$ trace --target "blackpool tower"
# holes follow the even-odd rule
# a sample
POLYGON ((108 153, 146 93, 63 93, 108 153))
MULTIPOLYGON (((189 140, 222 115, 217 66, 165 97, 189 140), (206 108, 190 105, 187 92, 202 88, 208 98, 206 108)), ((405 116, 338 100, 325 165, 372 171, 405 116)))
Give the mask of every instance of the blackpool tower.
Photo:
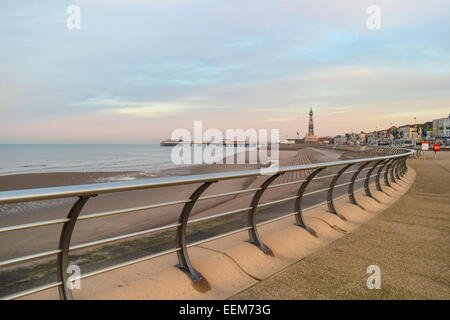
POLYGON ((314 135, 314 129, 313 118, 313 114, 312 107, 310 107, 309 118, 309 122, 308 137, 313 137, 314 135))

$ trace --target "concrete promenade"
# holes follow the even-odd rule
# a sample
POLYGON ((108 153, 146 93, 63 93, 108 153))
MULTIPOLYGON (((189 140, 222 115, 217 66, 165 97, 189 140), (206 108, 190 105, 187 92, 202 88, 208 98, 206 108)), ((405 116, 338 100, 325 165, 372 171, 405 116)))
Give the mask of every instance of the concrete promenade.
POLYGON ((416 171, 416 180, 408 192, 391 206, 378 215, 355 230, 314 252, 303 259, 232 297, 232 299, 450 299, 450 152, 439 152, 435 161, 432 152, 428 152, 425 159, 408 159, 408 165, 416 171), (366 284, 368 276, 367 269, 368 265, 378 265, 381 270, 381 289, 369 290, 366 284))
MULTIPOLYGON (((410 170, 401 180, 389 187, 381 183, 385 193, 376 190, 372 183, 371 190, 378 202, 368 197, 360 190, 354 194, 363 209, 350 203, 346 195, 335 201, 336 208, 347 220, 343 220, 329 212, 326 205, 315 206, 303 214, 306 224, 316 232, 317 238, 295 224, 295 219, 291 216, 257 227, 263 242, 272 249, 273 255, 265 254, 255 246, 247 242, 248 234, 244 231, 189 248, 189 254, 194 267, 207 279, 195 285, 186 274, 174 267, 179 262, 175 253, 164 255, 129 266, 83 279, 80 289, 73 290, 75 299, 261 299, 390 299, 421 298, 450 299, 449 272, 449 215, 450 201, 449 187, 450 181, 450 152, 441 152, 436 161, 428 154, 428 160, 408 159, 410 170), (381 290, 368 290, 366 284, 369 275, 366 271, 369 264, 381 267, 381 290)), ((22 298, 27 299, 59 299, 56 287, 22 298)), ((285 208, 284 204, 269 208, 280 216, 287 213, 293 208, 285 208)))

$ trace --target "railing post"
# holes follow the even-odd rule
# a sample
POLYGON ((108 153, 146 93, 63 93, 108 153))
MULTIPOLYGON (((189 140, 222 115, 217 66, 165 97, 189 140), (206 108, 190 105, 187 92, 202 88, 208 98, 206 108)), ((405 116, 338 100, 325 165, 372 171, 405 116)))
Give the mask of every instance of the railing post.
POLYGON ((180 269, 184 272, 196 283, 204 279, 202 275, 197 271, 195 270, 190 261, 187 249, 186 242, 186 235, 187 223, 191 212, 196 202, 203 192, 213 183, 218 181, 213 181, 209 182, 206 182, 196 189, 193 194, 189 198, 191 201, 185 204, 181 213, 178 221, 181 225, 177 227, 176 234, 176 248, 181 249, 177 251, 178 261, 180 263, 175 266, 180 269))
POLYGON ((264 181, 264 183, 260 186, 260 190, 257 191, 254 196, 251 203, 251 209, 248 214, 247 219, 247 226, 252 228, 248 229, 249 237, 249 242, 253 244, 262 250, 266 254, 270 254, 272 253, 271 249, 266 246, 262 241, 257 230, 256 212, 257 210, 258 204, 264 192, 271 183, 279 176, 284 173, 276 173, 264 181))
POLYGON ((314 171, 307 177, 305 182, 303 182, 297 194, 297 198, 295 202, 295 209, 296 215, 295 213, 296 224, 301 227, 308 231, 311 235, 317 236, 316 232, 311 228, 307 226, 303 219, 302 213, 302 209, 303 195, 305 190, 308 185, 316 175, 320 173, 324 168, 319 168, 314 171))
POLYGON ((383 160, 379 160, 370 168, 367 174, 366 178, 364 182, 365 195, 377 201, 377 202, 381 202, 373 196, 370 190, 369 184, 372 173, 379 164, 383 162, 383 160))
POLYGON ((405 158, 404 156, 403 167, 403 173, 405 176, 408 170, 407 164, 406 163, 408 156, 406 156, 405 158))
POLYGON ((62 251, 60 251, 57 256, 57 281, 62 283, 58 287, 60 299, 63 300, 73 300, 72 292, 68 282, 69 278, 68 272, 69 254, 70 243, 72 234, 78 217, 82 209, 88 200, 95 195, 90 195, 88 196, 81 196, 75 203, 72 207, 67 216, 70 220, 64 223, 60 236, 58 249, 62 251))
POLYGON ((394 175, 395 171, 395 167, 398 160, 399 159, 393 159, 392 161, 390 173, 390 176, 393 183, 397 183, 397 182, 394 175))
POLYGON ((329 191, 328 189, 327 196, 327 201, 329 212, 335 214, 342 219, 346 220, 345 219, 342 215, 338 213, 334 205, 333 194, 334 188, 338 180, 347 169, 353 165, 351 164, 344 166, 333 178, 330 184, 329 191))
POLYGON ((399 174, 402 179, 404 176, 403 168, 405 159, 405 157, 402 157, 399 165, 399 174))
POLYGON ((394 173, 397 180, 401 180, 399 173, 399 169, 401 162, 402 158, 400 158, 396 161, 394 173))
POLYGON ((406 156, 401 158, 403 159, 401 160, 399 169, 401 177, 404 177, 405 174, 404 169, 407 156, 406 158, 406 156))
POLYGON ((403 175, 406 175, 407 169, 407 160, 409 156, 405 156, 403 162, 403 168, 402 172, 403 170, 403 175))
POLYGON ((399 159, 397 167, 397 172, 398 178, 400 181, 403 176, 402 171, 402 169, 401 171, 402 167, 403 157, 399 158, 399 159))
POLYGON ((388 164, 389 160, 383 160, 384 162, 380 168, 379 169, 376 176, 376 187, 378 191, 388 194, 382 189, 380 182, 380 177, 383 170, 386 166, 388 164))
POLYGON ((390 170, 391 167, 393 162, 396 159, 392 159, 388 161, 388 166, 387 164, 386 170, 384 174, 384 178, 385 184, 386 185, 389 187, 393 188, 390 183, 388 178, 390 170))
POLYGON ((351 183, 349 185, 348 189, 348 193, 349 199, 351 203, 356 205, 362 209, 364 209, 357 201, 354 195, 354 184, 357 177, 359 175, 363 168, 367 166, 370 162, 364 162, 366 163, 362 164, 354 174, 351 179, 351 183))

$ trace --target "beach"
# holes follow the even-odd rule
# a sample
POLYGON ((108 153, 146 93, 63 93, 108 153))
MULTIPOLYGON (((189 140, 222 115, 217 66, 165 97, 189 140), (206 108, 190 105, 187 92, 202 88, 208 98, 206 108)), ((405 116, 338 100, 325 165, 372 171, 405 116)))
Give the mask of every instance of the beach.
MULTIPOLYGON (((75 245, 145 230, 176 222, 183 207, 178 205, 78 221, 72 235, 71 246, 75 245)), ((115 241, 85 249, 70 251, 71 263, 76 263, 86 272, 116 264, 120 262, 169 249, 175 246, 175 229, 171 229, 115 241)), ((101 195, 90 199, 79 216, 89 214, 178 200, 187 199, 200 184, 187 185, 101 195)), ((9 190, 33 187, 47 187, 63 185, 97 183, 101 181, 121 181, 124 177, 140 179, 148 178, 148 171, 104 172, 43 173, 0 176, 0 185, 9 190)), ((57 249, 62 224, 36 228, 0 233, 0 260, 5 260, 45 251, 57 249)), ((4 227, 46 220, 65 218, 76 198, 64 199, 5 205, 0 206, 0 226, 4 227)), ((41 283, 55 279, 55 255, 0 268, 0 282, 4 284, 0 291, 3 295, 41 283)), ((244 227, 247 222, 247 211, 193 224, 188 227, 188 241, 193 242, 244 227)), ((279 152, 280 166, 300 165, 314 162, 335 161, 341 158, 360 156, 362 154, 310 147, 296 149, 290 148, 279 152)), ((249 207, 255 192, 198 201, 189 218, 197 218, 249 207)), ((163 170, 159 171, 159 176, 182 175, 196 175, 224 171, 237 171, 261 168, 261 164, 213 164, 163 170)), ((257 177, 222 181, 212 185, 203 195, 208 195, 259 187, 269 177, 264 175, 257 177)), ((268 189, 260 200, 261 203, 296 195, 300 184, 296 183, 291 185, 268 189)), ((303 180, 310 172, 306 171, 289 173, 278 177, 272 184, 303 180)), ((258 211, 257 220, 262 221, 276 217, 277 212, 268 207, 258 211)), ((326 179, 310 183, 309 189, 323 188, 326 179)), ((321 200, 322 195, 309 197, 304 205, 311 205, 321 200)), ((291 201, 281 205, 288 211, 293 209, 291 201)))
MULTIPOLYGON (((160 226, 177 221, 183 205, 172 206, 101 218, 79 221, 75 229, 71 244, 75 244, 160 226)), ((140 206, 162 202, 187 199, 198 185, 187 185, 163 188, 103 195, 91 199, 84 208, 82 214, 101 212, 123 208, 140 206)), ((150 178, 138 172, 99 172, 85 173, 75 172, 73 173, 49 173, 0 176, 0 183, 2 190, 8 190, 80 184, 98 183, 100 181, 114 181, 124 176, 134 176, 140 179, 150 178)), ((0 234, 0 240, 3 245, 0 249, 0 259, 8 259, 38 251, 52 250, 57 247, 61 225, 56 225, 5 233, 0 234)), ((76 198, 56 200, 43 201, 6 205, 1 206, 0 225, 5 226, 28 223, 41 220, 65 218, 76 198)), ((214 213, 245 207, 250 203, 252 194, 237 195, 197 202, 191 216, 203 216, 214 213)), ((223 171, 237 171, 257 168, 261 165, 243 164, 215 164, 211 165, 200 165, 189 168, 171 169, 172 175, 181 175, 204 174, 223 171)), ((280 166, 305 164, 311 161, 323 161, 323 154, 309 148, 300 150, 280 151, 280 166)), ((229 180, 212 185, 204 195, 245 189, 258 186, 266 176, 261 177, 229 180)), ((280 192, 287 192, 281 189, 271 192, 267 192, 261 201, 265 201, 269 198, 278 197, 280 192)), ((301 174, 297 173, 289 177, 279 177, 281 183, 301 178, 301 174)), ((327 151, 329 160, 333 160, 337 156, 331 157, 333 152, 327 151)), ((161 176, 170 174, 167 172, 161 172, 161 176)))
MULTIPOLYGON (((176 205, 86 220, 78 220, 72 236, 71 245, 75 245, 153 228, 176 222, 183 208, 181 204, 176 205)), ((82 266, 84 272, 116 263, 174 247, 175 229, 145 235, 112 242, 102 245, 71 252, 71 261, 82 266)), ((139 171, 105 172, 82 172, 40 173, 0 176, 0 184, 4 190, 95 183, 103 181, 120 181, 124 178, 146 179, 155 177, 153 173, 139 171)), ((96 213, 165 202, 187 199, 200 184, 186 185, 101 195, 90 199, 79 216, 96 213)), ((57 249, 62 224, 0 233, 0 260, 5 260, 45 251, 57 249)), ((24 224, 39 221, 65 218, 77 198, 72 198, 4 205, 0 206, 0 227, 24 224)), ((54 276, 55 256, 50 256, 0 268, 0 282, 5 283, 6 287, 0 289, 0 293, 7 294, 22 286, 22 281, 30 276, 38 281, 51 280, 54 276)), ((191 224, 188 233, 188 241, 195 241, 246 226, 247 211, 222 218, 191 224)), ((348 152, 307 147, 279 151, 280 166, 300 165, 315 162, 334 161, 346 156, 348 152)), ((197 202, 189 218, 197 218, 248 207, 255 192, 241 194, 205 200, 197 202)), ((261 164, 211 164, 169 169, 158 171, 159 176, 182 175, 197 175, 228 171, 237 171, 261 168, 261 164)), ((222 181, 211 186, 203 195, 208 195, 259 187, 268 176, 264 175, 257 177, 222 181)), ((259 203, 280 199, 297 193, 300 183, 267 190, 259 203)), ((306 170, 280 176, 272 184, 303 180, 310 172, 306 170)), ((258 221, 272 217, 272 210, 262 210, 257 217, 258 221)), ((311 183, 309 188, 322 188, 324 181, 311 183)), ((26 281, 23 288, 30 286, 33 282, 26 281)))

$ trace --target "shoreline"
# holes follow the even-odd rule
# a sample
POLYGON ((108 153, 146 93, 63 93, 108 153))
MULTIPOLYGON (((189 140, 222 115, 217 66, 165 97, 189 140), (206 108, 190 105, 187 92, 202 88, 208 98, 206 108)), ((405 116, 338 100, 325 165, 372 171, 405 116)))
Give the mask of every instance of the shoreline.
MULTIPOLYGON (((178 205, 113 216, 105 218, 80 221, 75 228, 72 244, 76 244, 161 226, 176 221, 182 208, 181 204, 178 205)), ((118 193, 98 196, 87 203, 81 215, 140 206, 156 203, 187 199, 198 185, 183 185, 170 187, 118 193)), ((46 227, 16 231, 0 234, 0 241, 3 245, 0 249, 0 260, 9 259, 37 252, 55 249, 58 242, 61 225, 51 225, 46 227)), ((64 218, 67 214, 76 198, 57 200, 49 206, 48 201, 39 201, 10 205, 0 205, 0 226, 18 225, 37 221, 64 218)), ((244 194, 201 201, 196 205, 191 216, 199 217, 220 212, 245 207, 251 199, 251 194, 244 194)), ((293 151, 280 152, 280 166, 299 164, 308 157, 320 162, 324 158, 333 158, 340 157, 341 152, 331 151, 317 151, 312 148, 293 151)), ((239 190, 259 185, 264 177, 227 180, 212 186, 206 191, 205 195, 239 190)), ((196 174, 223 171, 243 170, 255 165, 215 165, 199 165, 191 169, 189 173, 196 174)), ((288 192, 288 190, 266 193, 263 198, 276 198, 281 191, 288 192)), ((36 184, 54 185, 55 181, 40 179, 36 184)), ((80 178, 99 178, 92 173, 88 173, 80 178)), ((299 179, 300 175, 291 175, 289 179, 299 179)), ((60 174, 60 178, 71 173, 60 174)), ((47 177, 56 176, 48 173, 47 177)), ((3 175, 0 179, 0 185, 2 181, 3 175)))
MULTIPOLYGON (((78 222, 72 238, 72 245, 88 242, 156 227, 175 222, 178 218, 183 205, 173 206, 108 217, 101 219, 84 220, 78 222)), ((188 198, 198 185, 180 186, 149 190, 127 192, 108 195, 102 195, 89 201, 81 215, 118 209, 188 198)), ((0 249, 0 261, 43 251, 56 249, 62 225, 53 225, 40 228, 9 232, 0 234, 0 240, 3 245, 0 249)), ((38 221, 56 219, 65 217, 76 198, 69 198, 50 206, 46 205, 39 206, 43 201, 30 202, 30 207, 19 205, 17 212, 9 214, 2 214, 1 210, 7 209, 7 205, 0 206, 0 226, 16 225, 38 221)), ((246 207, 251 200, 253 194, 243 194, 202 201, 197 203, 190 217, 202 217, 221 212, 246 207)), ((113 243, 73 252, 74 258, 82 256, 92 251, 95 257, 97 251, 106 257, 123 254, 128 255, 151 250, 142 238, 132 238, 113 243), (111 250, 102 251, 103 246, 113 246, 111 250), (127 243, 134 243, 132 251, 127 243)), ((280 152, 280 166, 310 163, 310 159, 315 162, 330 161, 336 160, 342 156, 342 152, 310 148, 306 150, 299 150, 284 152, 280 152)), ((219 183, 210 187, 204 195, 258 187, 267 176, 260 177, 230 180, 219 183)), ((249 169, 249 165, 201 165, 189 170, 194 174, 198 174, 221 171, 240 170, 249 169)), ((296 184, 286 187, 274 189, 264 194, 261 201, 270 201, 296 191, 296 184)), ((55 258, 49 257, 0 268, 0 273, 17 268, 37 266, 46 261, 50 263, 55 258)), ((285 179, 275 183, 279 183, 302 179, 308 172, 298 172, 278 178, 285 179)), ((220 232, 221 228, 226 228, 226 220, 213 221, 215 232, 220 232)), ((192 225, 190 231, 201 232, 208 225, 192 225)), ((238 222, 239 216, 230 217, 238 222)), ((167 231, 172 239, 171 231, 167 231)), ((62 176, 71 174, 66 172, 62 176)), ((94 175, 90 178, 99 178, 94 175)))
MULTIPOLYGON (((114 170, 106 171, 102 170, 86 171, 67 171, 47 172, 15 173, 0 175, 0 192, 5 191, 36 188, 56 187, 61 186, 123 181, 127 181, 165 177, 176 176, 194 175, 215 172, 235 171, 253 169, 265 167, 259 163, 249 163, 250 153, 257 152, 256 150, 245 150, 245 163, 237 163, 237 153, 231 156, 222 158, 223 164, 218 163, 208 164, 204 163, 200 164, 173 165, 172 167, 160 167, 138 170, 114 170), (233 158, 232 164, 226 164, 227 159, 233 158)), ((286 150, 280 150, 280 161, 289 154, 297 153, 300 149, 290 149, 286 150)))

